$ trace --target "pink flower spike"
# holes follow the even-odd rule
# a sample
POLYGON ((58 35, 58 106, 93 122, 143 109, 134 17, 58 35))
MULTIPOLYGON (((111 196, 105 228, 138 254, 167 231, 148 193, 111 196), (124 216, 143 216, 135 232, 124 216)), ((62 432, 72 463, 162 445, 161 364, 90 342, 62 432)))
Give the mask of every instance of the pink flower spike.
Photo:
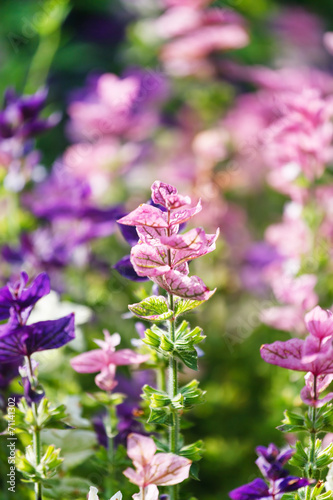
POLYGON ((200 228, 195 228, 182 235, 165 236, 161 238, 161 243, 172 250, 171 257, 172 255, 172 267, 175 268, 184 262, 200 257, 214 250, 215 250, 215 242, 219 233, 218 229, 215 235, 206 235, 205 231, 200 228))
POLYGON ((313 335, 321 339, 333 336, 333 314, 331 311, 323 309, 317 306, 305 316, 305 321, 308 331, 313 335))
POLYGON ((130 434, 128 438, 128 455, 133 461, 136 471, 128 467, 123 474, 132 482, 137 485, 144 488, 152 484, 165 486, 177 484, 188 478, 191 461, 183 457, 170 453, 159 453, 155 454, 156 450, 156 446, 154 442, 151 438, 137 434, 130 434))
POLYGON ((168 209, 177 209, 183 206, 191 204, 191 200, 189 196, 185 196, 179 195, 176 188, 168 184, 166 184, 160 181, 155 181, 151 187, 152 193, 152 198, 155 204, 159 204, 163 206, 168 209))
POLYGON ((133 226, 146 226, 156 228, 167 228, 168 226, 166 215, 159 209, 151 205, 145 204, 141 204, 138 208, 131 212, 127 215, 118 220, 118 223, 133 226))

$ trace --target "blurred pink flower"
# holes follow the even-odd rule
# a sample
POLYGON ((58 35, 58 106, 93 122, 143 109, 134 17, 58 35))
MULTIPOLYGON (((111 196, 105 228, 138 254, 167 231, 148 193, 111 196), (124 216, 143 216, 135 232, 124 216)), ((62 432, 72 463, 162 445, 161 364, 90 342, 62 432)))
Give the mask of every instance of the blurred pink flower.
POLYGON ((333 32, 326 32, 323 39, 324 45, 330 54, 333 54, 333 32))
POLYGON ((136 434, 130 434, 127 443, 127 454, 132 460, 136 470, 128 468, 124 471, 124 475, 133 483, 137 485, 141 488, 145 488, 150 485, 159 485, 164 486, 177 484, 188 478, 191 461, 185 457, 181 457, 171 453, 156 453, 156 446, 152 438, 136 434))
POLYGON ((104 330, 105 341, 96 339, 94 342, 102 348, 97 349, 78 355, 71 360, 71 365, 73 369, 79 373, 91 373, 100 372, 95 378, 96 385, 101 389, 107 391, 111 391, 117 384, 115 377, 116 366, 123 365, 143 363, 149 359, 149 355, 144 355, 138 354, 132 350, 128 349, 123 349, 116 351, 115 347, 120 344, 120 335, 116 333, 112 335, 106 330, 104 330))

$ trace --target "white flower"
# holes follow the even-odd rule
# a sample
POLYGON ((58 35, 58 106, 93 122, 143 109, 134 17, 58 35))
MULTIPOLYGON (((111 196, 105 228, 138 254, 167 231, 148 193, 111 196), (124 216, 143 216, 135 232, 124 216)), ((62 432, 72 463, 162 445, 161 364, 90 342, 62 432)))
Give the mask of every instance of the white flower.
MULTIPOLYGON (((88 497, 88 500, 99 500, 98 493, 98 491, 96 487, 91 486, 90 489, 88 497)), ((110 500, 122 500, 122 494, 119 490, 115 495, 110 498, 110 500)))

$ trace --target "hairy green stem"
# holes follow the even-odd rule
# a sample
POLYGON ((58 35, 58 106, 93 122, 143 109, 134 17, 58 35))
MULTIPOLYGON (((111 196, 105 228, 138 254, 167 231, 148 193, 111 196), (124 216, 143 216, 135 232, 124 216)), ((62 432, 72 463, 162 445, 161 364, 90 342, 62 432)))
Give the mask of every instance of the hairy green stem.
MULTIPOLYGON (((40 429, 38 425, 38 408, 37 404, 33 402, 32 404, 32 408, 34 415, 36 424, 35 424, 33 432, 33 448, 35 456, 36 462, 36 466, 40 465, 41 459, 41 446, 40 429)), ((35 382, 34 377, 31 360, 30 356, 27 356, 28 377, 31 385, 34 385, 35 382)), ((35 500, 42 500, 42 485, 41 481, 37 481, 34 486, 35 494, 35 500)))
MULTIPOLYGON (((169 364, 169 376, 168 380, 169 386, 169 394, 171 400, 178 394, 178 366, 177 359, 171 354, 169 364)), ((179 428, 179 416, 177 411, 174 411, 172 415, 173 422, 169 429, 169 448, 171 453, 178 454, 179 428)), ((175 342, 175 321, 174 316, 169 322, 170 331, 169 331, 172 342, 175 342)), ((176 485, 170 487, 169 496, 170 494, 170 500, 177 500, 178 496, 178 489, 176 485)), ((172 294, 169 294, 169 306, 172 311, 174 311, 174 298, 172 294)))

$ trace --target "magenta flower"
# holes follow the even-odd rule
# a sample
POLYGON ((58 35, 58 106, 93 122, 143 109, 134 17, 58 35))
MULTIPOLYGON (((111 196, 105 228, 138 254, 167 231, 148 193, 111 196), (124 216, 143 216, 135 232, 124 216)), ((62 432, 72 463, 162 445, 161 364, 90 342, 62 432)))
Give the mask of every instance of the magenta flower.
POLYGON ((124 475, 133 483, 137 485, 141 488, 145 488, 151 485, 159 485, 164 486, 177 484, 188 478, 191 461, 185 457, 181 457, 171 453, 156 453, 156 446, 153 439, 139 434, 130 434, 127 441, 127 451, 128 455, 132 460, 136 470, 128 468, 124 471, 124 475))
POLYGON ((96 339, 94 342, 102 348, 96 349, 79 355, 71 360, 71 365, 76 372, 81 373, 93 373, 100 372, 95 378, 96 385, 101 389, 107 391, 111 391, 117 384, 115 378, 116 366, 120 365, 139 364, 149 360, 149 355, 144 355, 138 354, 129 349, 123 349, 116 351, 115 348, 120 342, 120 335, 116 333, 112 335, 106 330, 104 330, 105 341, 96 339))
POLYGON ((152 198, 154 202, 167 209, 167 212, 145 203, 118 221, 119 223, 136 227, 140 240, 131 250, 131 262, 138 276, 148 277, 170 293, 185 298, 200 300, 206 300, 215 292, 209 290, 200 278, 196 276, 189 277, 188 262, 206 254, 215 249, 215 242, 218 236, 218 230, 215 234, 207 235, 202 228, 193 229, 184 234, 178 234, 180 224, 184 223, 201 210, 201 202, 193 207, 189 206, 191 201, 189 197, 179 195, 176 188, 157 180, 152 186, 152 198))
POLYGON ((320 401, 317 396, 326 389, 332 380, 333 368, 333 347, 332 343, 333 335, 333 331, 331 325, 331 315, 330 311, 325 311, 318 306, 306 315, 306 323, 310 333, 305 340, 297 339, 291 339, 284 342, 278 341, 271 344, 266 344, 261 347, 261 356, 266 362, 289 369, 308 372, 305 378, 306 386, 302 389, 301 394, 302 400, 307 404, 311 406, 319 407, 329 401, 333 398, 332 392, 320 401))

